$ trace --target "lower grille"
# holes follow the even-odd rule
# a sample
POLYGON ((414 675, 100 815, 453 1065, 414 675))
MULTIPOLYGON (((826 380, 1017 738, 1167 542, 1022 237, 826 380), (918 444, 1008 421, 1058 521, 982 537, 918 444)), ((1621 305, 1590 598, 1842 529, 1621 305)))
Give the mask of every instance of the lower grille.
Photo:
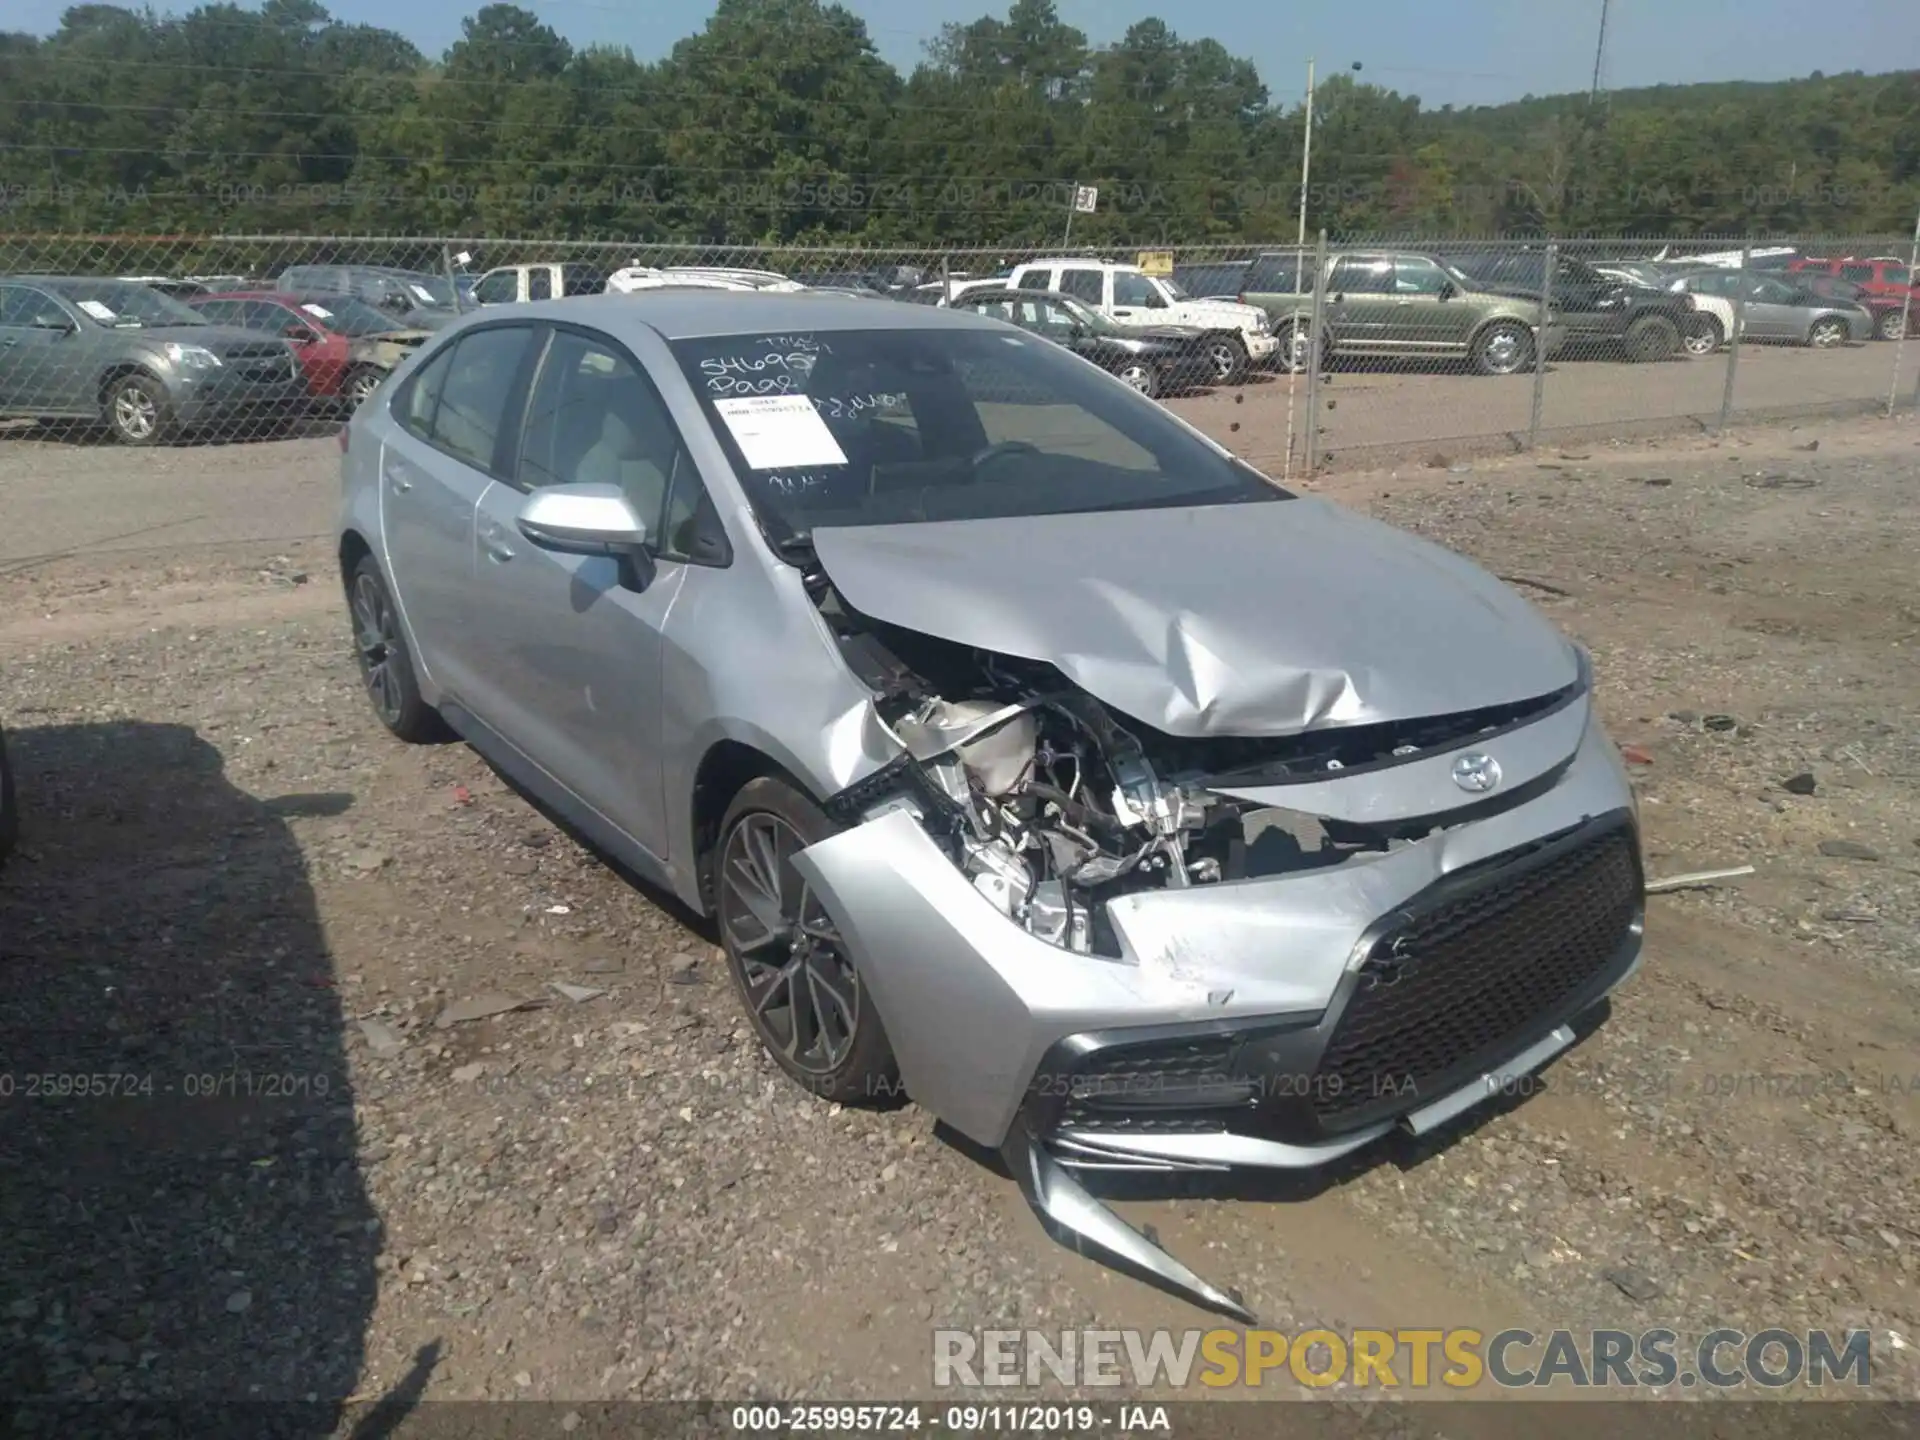
POLYGON ((1565 1012, 1618 956, 1640 910, 1644 884, 1632 833, 1622 824, 1542 862, 1519 861, 1495 870, 1478 886, 1416 914, 1377 938, 1322 1056, 1314 1089, 1314 1114, 1324 1128, 1347 1129, 1433 1101, 1530 1040, 1544 1024, 1564 1020, 1565 1012))
POLYGON ((1072 1076, 1063 1078, 1064 1102, 1057 1123, 1062 1128, 1185 1130, 1210 1127, 1190 1119, 1193 1109, 1245 1106, 1251 1098, 1251 1088, 1231 1075, 1235 1036, 1210 1035, 1116 1046, 1093 1054, 1072 1076))

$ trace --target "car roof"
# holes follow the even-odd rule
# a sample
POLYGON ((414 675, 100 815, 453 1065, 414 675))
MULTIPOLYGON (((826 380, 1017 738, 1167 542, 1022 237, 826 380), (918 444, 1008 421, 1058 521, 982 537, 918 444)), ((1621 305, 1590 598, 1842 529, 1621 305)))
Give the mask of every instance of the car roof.
POLYGON ((489 320, 549 320, 592 325, 612 331, 631 326, 648 326, 668 341, 752 333, 797 333, 826 330, 999 329, 1004 323, 985 317, 941 308, 907 305, 875 305, 870 297, 838 294, 827 291, 735 291, 688 287, 570 297, 513 306, 510 317, 491 311, 472 312, 489 320))

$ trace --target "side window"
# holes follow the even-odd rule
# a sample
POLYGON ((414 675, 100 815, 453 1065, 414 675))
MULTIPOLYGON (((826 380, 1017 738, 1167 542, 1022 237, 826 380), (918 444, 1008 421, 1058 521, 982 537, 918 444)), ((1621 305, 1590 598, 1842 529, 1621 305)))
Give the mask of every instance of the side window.
POLYGON ((448 346, 424 364, 408 381, 394 408, 394 412, 404 428, 421 440, 431 440, 435 415, 455 346, 448 346))
POLYGON ((1114 276, 1114 303, 1115 307, 1150 308, 1157 306, 1164 307, 1164 302, 1146 276, 1128 271, 1115 271, 1114 276))
MULTIPOLYGON (((216 300, 203 302, 193 308, 210 322, 225 325, 238 325, 245 324, 242 302, 216 300)), ((0 309, 0 323, 26 323, 18 321, 9 321, 4 318, 4 311, 0 309)))
POLYGON ((479 304, 494 304, 512 301, 516 294, 516 275, 510 271, 496 271, 483 276, 475 288, 474 297, 479 304))
POLYGON ((1870 283, 1874 278, 1874 267, 1869 264, 1842 264, 1838 271, 1841 278, 1856 284, 1870 283))
POLYGON ((56 307, 38 292, 23 286, 11 285, 0 285, 0 326, 31 327, 48 311, 59 313, 56 307))
MULTIPOLYGON (((575 331, 555 331, 532 392, 522 436, 517 478, 526 489, 575 482, 619 485, 656 540, 656 549, 667 550, 676 538, 665 528, 668 485, 678 465, 690 468, 676 426, 652 383, 613 345, 575 331)), ((699 498, 694 496, 683 520, 689 520, 699 498)))
POLYGON ((1030 268, 1022 273, 1016 288, 1029 291, 1046 291, 1053 288, 1051 270, 1044 268, 1030 268))
POLYGON ((1329 287, 1335 294, 1390 294, 1394 292, 1394 269, 1391 262, 1383 259, 1356 257, 1344 257, 1335 264, 1329 287))
POLYGON ((462 337, 456 344, 433 419, 431 437, 435 444, 477 469, 492 469, 496 441, 509 396, 533 335, 532 327, 517 325, 475 331, 462 337))
POLYGON ((534 301, 552 299, 552 272, 542 265, 531 270, 529 274, 529 298, 534 301))
POLYGON ((271 302, 257 301, 247 303, 240 322, 248 328, 276 333, 282 332, 290 326, 303 325, 310 329, 318 330, 322 328, 317 317, 306 314, 297 314, 271 302))
POLYGON ((1394 262, 1395 291, 1402 294, 1439 295, 1449 283, 1447 275, 1433 261, 1420 257, 1402 257, 1394 262))
POLYGON ((1039 323, 1047 332, 1064 334, 1073 330, 1078 322, 1071 312, 1058 304, 1043 301, 1039 307, 1040 311, 1039 323))
POLYGON ((1102 272, 1093 269, 1075 268, 1062 271, 1057 289, 1062 293, 1096 307, 1102 306, 1105 302, 1102 272))

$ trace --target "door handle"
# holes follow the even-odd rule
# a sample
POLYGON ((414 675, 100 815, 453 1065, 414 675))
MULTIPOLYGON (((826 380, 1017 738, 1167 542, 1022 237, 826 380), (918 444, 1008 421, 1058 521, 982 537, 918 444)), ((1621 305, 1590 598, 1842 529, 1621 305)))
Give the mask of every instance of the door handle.
POLYGON ((393 490, 397 493, 408 493, 413 487, 413 481, 402 468, 396 465, 390 465, 388 469, 388 480, 393 490))
POLYGON ((496 526, 483 533, 481 537, 481 543, 489 558, 498 563, 504 563, 514 558, 516 552, 506 541, 505 532, 496 526))
POLYGON ((1396 307, 1409 307, 1413 306, 1415 302, 1410 299, 1401 299, 1396 302, 1396 307))

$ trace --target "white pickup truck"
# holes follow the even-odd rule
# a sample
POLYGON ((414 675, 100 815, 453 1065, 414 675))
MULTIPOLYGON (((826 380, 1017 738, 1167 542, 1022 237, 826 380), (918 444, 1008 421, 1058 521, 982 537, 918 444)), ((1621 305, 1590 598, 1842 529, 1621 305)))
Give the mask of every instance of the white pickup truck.
POLYGON ((1277 356, 1278 344, 1269 314, 1261 307, 1226 301, 1193 299, 1177 282, 1148 274, 1137 265, 1078 258, 1037 259, 1014 267, 1005 285, 1015 289, 1058 292, 1077 298, 1122 325, 1153 326, 1180 325, 1216 332, 1206 345, 1218 384, 1234 384, 1244 376, 1249 365, 1264 366, 1277 356))

